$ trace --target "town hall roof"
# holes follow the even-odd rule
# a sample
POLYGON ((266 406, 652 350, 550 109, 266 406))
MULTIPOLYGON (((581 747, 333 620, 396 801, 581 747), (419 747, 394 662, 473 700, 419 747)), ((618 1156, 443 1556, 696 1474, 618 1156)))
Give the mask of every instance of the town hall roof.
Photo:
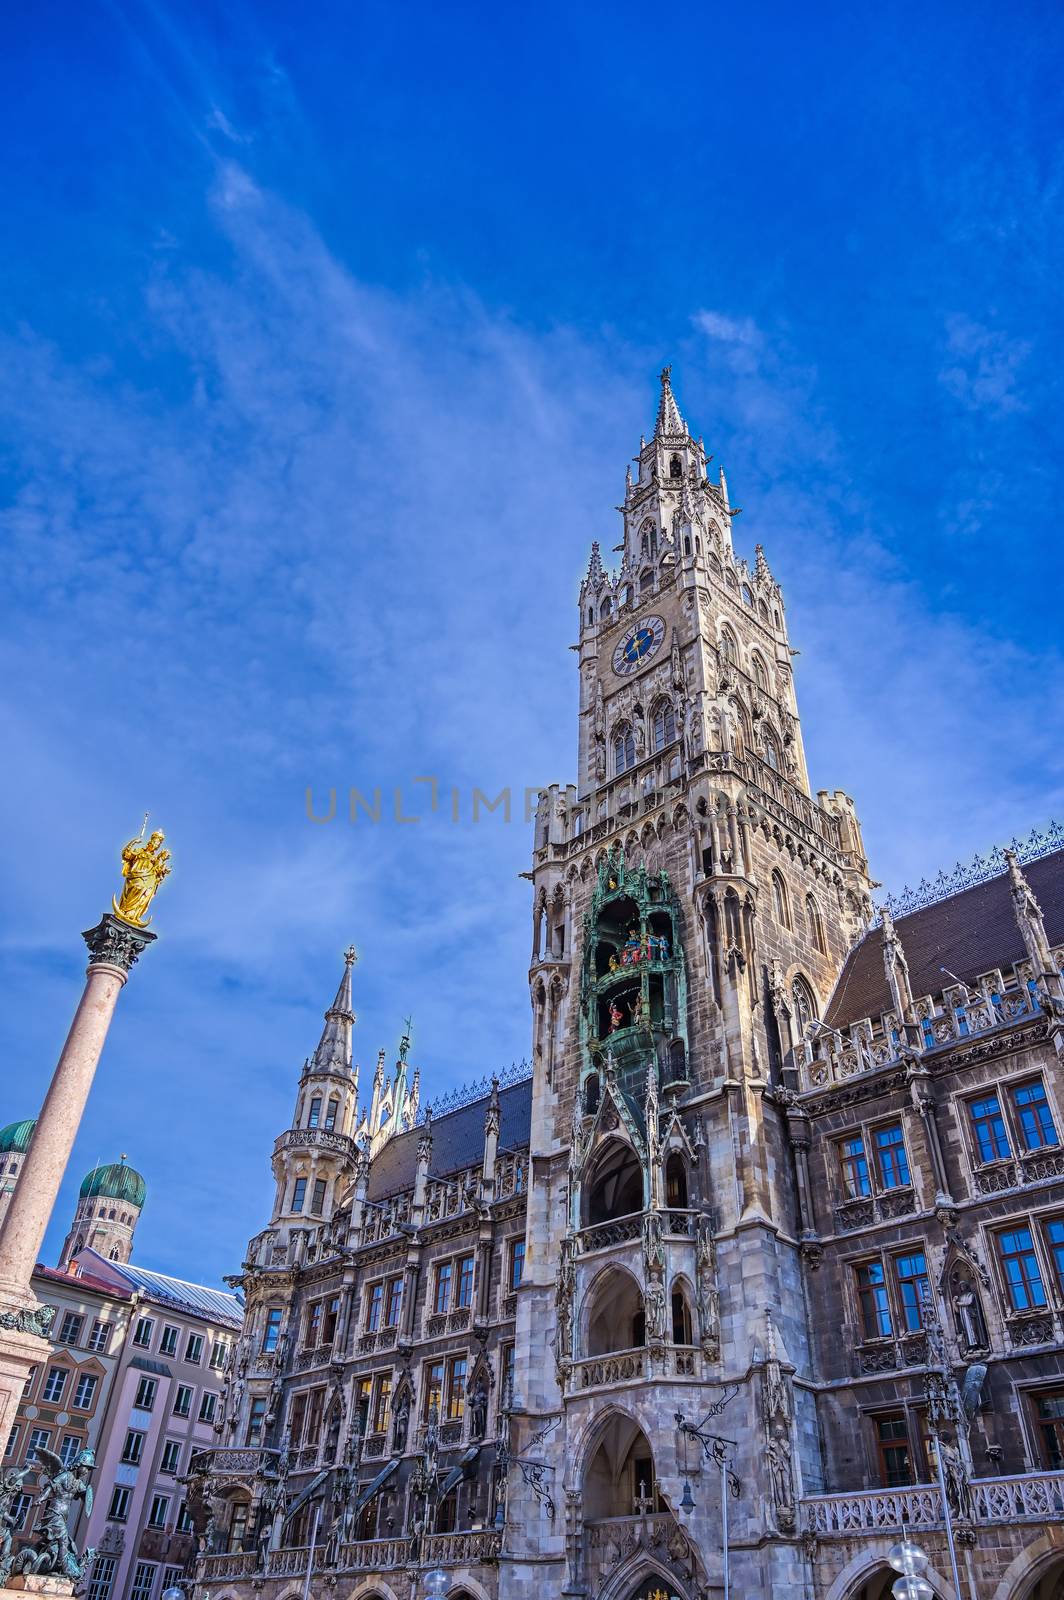
MULTIPOLYGON (((440 1175, 450 1174, 481 1162, 484 1145, 484 1121, 489 1096, 486 1094, 457 1109, 432 1120, 430 1129, 433 1145, 430 1173, 440 1175)), ((368 1191, 370 1200, 378 1200, 412 1188, 415 1180, 418 1144, 426 1131, 425 1126, 418 1126, 390 1139, 371 1164, 368 1191)), ((500 1090, 500 1148, 525 1148, 530 1140, 532 1082, 530 1077, 500 1090)))
MULTIPOLYGON (((1013 909, 1007 872, 1003 873, 893 920, 908 965, 911 993, 915 998, 940 992, 952 981, 950 974, 967 983, 992 969, 1006 969, 1025 958, 1026 952, 1013 909)), ((875 1017, 891 1008, 892 1001, 884 970, 882 927, 871 927, 847 958, 823 1018, 828 1027, 843 1028, 861 1019, 875 1017)), ((1022 870, 1042 910, 1050 945, 1064 944, 1064 849, 1025 863, 1022 870)))

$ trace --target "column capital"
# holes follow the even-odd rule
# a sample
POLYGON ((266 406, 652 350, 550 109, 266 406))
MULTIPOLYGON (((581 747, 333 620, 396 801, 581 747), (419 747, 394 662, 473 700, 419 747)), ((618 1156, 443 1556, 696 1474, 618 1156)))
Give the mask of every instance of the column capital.
POLYGON ((157 938, 156 934, 143 927, 137 927, 110 913, 105 913, 101 921, 93 928, 82 933, 90 953, 89 967, 106 965, 120 970, 123 975, 127 975, 143 951, 157 938))

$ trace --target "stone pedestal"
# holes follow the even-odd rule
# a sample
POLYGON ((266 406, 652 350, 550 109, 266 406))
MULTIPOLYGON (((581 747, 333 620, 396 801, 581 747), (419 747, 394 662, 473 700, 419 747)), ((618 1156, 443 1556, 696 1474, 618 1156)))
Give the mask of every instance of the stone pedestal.
POLYGON ((90 953, 85 987, 50 1085, 0 1231, 0 1444, 5 1444, 29 1369, 48 1348, 43 1336, 49 1331, 29 1284, 81 1119, 118 996, 133 964, 156 935, 107 913, 96 927, 83 934, 90 953))
POLYGON ((0 1600, 11 1593, 56 1596, 73 1596, 75 1585, 72 1580, 60 1576, 29 1574, 11 1576, 6 1587, 0 1590, 0 1600))

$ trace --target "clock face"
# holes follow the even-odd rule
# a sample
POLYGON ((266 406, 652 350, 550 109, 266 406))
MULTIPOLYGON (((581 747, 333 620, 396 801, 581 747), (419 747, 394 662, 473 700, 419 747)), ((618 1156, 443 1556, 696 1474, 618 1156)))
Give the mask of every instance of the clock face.
POLYGON ((639 669, 658 651, 665 637, 665 624, 662 618, 651 615, 641 619, 630 628, 616 646, 613 657, 613 671, 619 675, 627 675, 639 669))

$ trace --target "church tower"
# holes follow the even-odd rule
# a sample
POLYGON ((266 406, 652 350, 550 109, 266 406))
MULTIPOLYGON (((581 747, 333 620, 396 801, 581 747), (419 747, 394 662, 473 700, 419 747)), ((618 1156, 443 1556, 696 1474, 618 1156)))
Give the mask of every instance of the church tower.
POLYGON ((63 1246, 58 1265, 63 1270, 83 1248, 91 1248, 110 1261, 125 1265, 131 1258, 135 1230, 146 1200, 147 1190, 143 1176, 128 1164, 124 1153, 118 1162, 98 1165, 88 1173, 81 1184, 75 1214, 63 1246))
POLYGON ((871 917, 870 884, 855 807, 842 790, 812 792, 804 752, 783 596, 759 544, 752 565, 734 551, 728 484, 682 418, 665 368, 655 428, 626 475, 618 569, 608 572, 596 542, 580 591, 578 781, 540 796, 533 862, 533 1061, 532 1164, 524 1277, 518 1297, 517 1345, 532 1357, 515 1381, 516 1455, 543 1465, 555 1512, 551 1519, 515 1477, 506 1558, 545 1593, 624 1600, 660 1589, 687 1600, 722 1590, 721 1481, 728 1481, 732 1594, 777 1594, 801 1572, 797 1498, 820 1483, 819 1443, 811 1395, 802 1252, 814 1249, 809 1198, 788 1130, 786 1081, 798 1046, 812 1035, 848 949, 871 917))

